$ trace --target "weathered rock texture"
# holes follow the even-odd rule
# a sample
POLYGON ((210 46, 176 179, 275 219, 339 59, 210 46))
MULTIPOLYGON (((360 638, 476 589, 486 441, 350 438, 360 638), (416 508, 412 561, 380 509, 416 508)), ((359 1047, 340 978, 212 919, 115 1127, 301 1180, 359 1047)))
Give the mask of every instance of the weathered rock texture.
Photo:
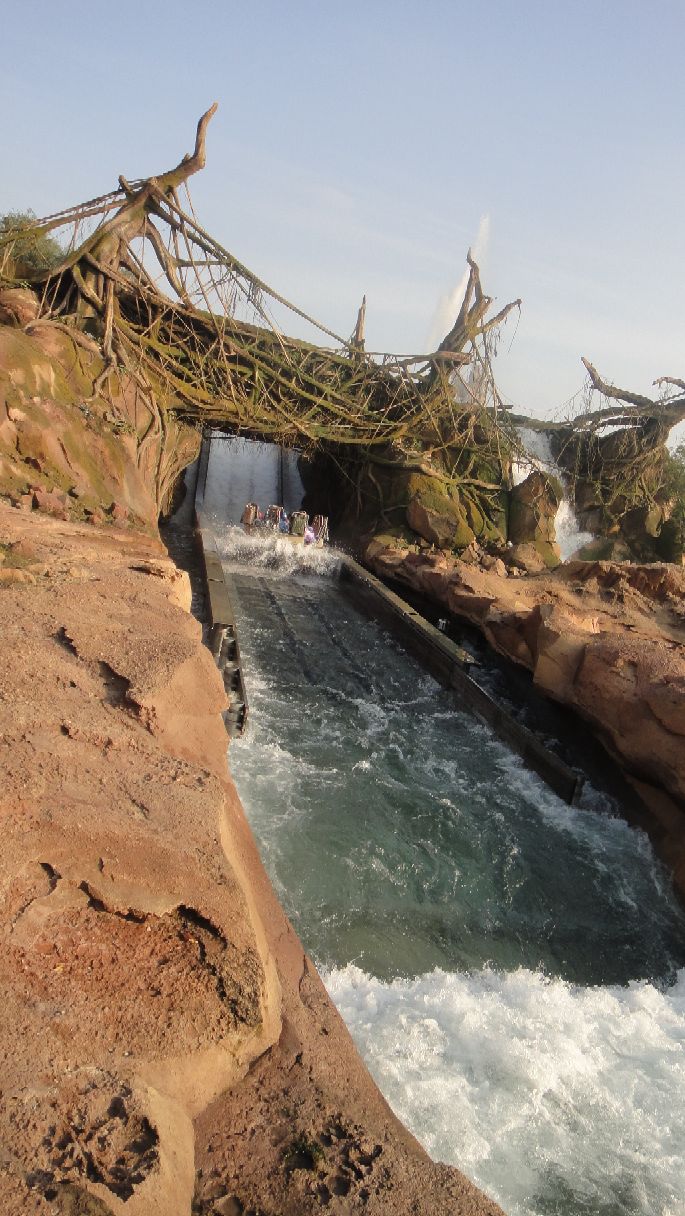
POLYGON ((460 446, 457 437, 441 451, 422 450, 422 439, 415 437, 415 450, 411 455, 392 445, 363 453, 344 449, 318 451, 300 464, 303 480, 313 508, 316 503, 331 519, 336 534, 357 542, 361 536, 367 540, 379 532, 393 532, 410 540, 420 536, 428 542, 459 550, 476 539, 482 542, 501 542, 506 539, 508 500, 506 485, 508 465, 506 455, 497 453, 497 433, 484 433, 476 426, 472 446, 460 446))
POLYGON ((510 495, 508 540, 514 545, 532 544, 542 560, 545 567, 554 568, 560 563, 561 555, 556 539, 555 518, 563 493, 560 483, 535 468, 524 481, 512 488, 510 495))
POLYGON ((61 518, 130 525, 155 533, 159 512, 165 509, 179 472, 193 459, 199 449, 200 433, 161 411, 155 398, 127 373, 106 371, 104 361, 88 338, 55 322, 37 321, 23 329, 0 325, 0 496, 61 518))
POLYGON ((270 888, 227 771, 223 684, 188 610, 189 586, 157 542, 132 532, 94 528, 0 505, 0 604, 3 644, 0 654, 0 897, 2 901, 1 991, 0 1210, 6 1213, 189 1216, 189 1212, 282 1215, 293 1212, 492 1213, 499 1211, 454 1170, 433 1163, 395 1120, 368 1075, 270 888))
POLYGON ((522 561, 508 555, 509 575, 501 561, 484 556, 484 565, 468 564, 443 553, 427 554, 373 542, 366 550, 366 561, 379 575, 403 582, 476 625, 496 650, 532 671, 535 684, 550 697, 577 710, 590 723, 636 783, 655 816, 654 831, 656 843, 673 868, 678 887, 685 895, 685 571, 672 565, 641 565, 572 561, 551 572, 527 575, 518 568, 522 561))

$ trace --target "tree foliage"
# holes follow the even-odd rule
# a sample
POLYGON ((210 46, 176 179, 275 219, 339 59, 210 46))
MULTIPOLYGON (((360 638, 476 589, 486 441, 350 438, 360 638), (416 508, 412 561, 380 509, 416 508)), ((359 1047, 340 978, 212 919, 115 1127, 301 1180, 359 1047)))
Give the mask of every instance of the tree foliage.
POLYGON ((671 503, 671 516, 681 528, 685 530, 685 441, 681 441, 673 451, 667 452, 664 471, 665 475, 664 490, 671 503))
POLYGON ((58 240, 49 234, 40 231, 35 213, 31 209, 24 211, 9 211, 0 217, 0 275, 5 278, 26 281, 53 268, 64 257, 64 252, 58 240))

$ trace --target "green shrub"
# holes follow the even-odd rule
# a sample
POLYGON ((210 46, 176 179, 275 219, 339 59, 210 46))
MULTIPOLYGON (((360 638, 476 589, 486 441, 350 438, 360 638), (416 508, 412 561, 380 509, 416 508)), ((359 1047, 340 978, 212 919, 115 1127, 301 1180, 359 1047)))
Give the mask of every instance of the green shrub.
POLYGON ((667 453, 664 469, 665 474, 664 491, 673 504, 672 517, 681 528, 685 528, 685 441, 682 441, 673 451, 667 453))
POLYGON ((58 241, 36 225, 36 215, 30 210, 22 212, 10 211, 0 217, 0 274, 7 279, 25 280, 50 268, 62 259, 64 252, 58 241))

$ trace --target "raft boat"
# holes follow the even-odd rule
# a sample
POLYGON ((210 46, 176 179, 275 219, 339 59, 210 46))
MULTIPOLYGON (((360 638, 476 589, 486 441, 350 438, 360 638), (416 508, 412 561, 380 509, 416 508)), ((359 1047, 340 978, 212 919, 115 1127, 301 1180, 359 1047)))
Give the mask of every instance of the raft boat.
POLYGON ((306 545, 321 548, 329 541, 328 518, 322 515, 315 515, 310 523, 307 513, 301 510, 292 512, 289 520, 283 507, 272 503, 262 515, 257 503, 246 503, 241 519, 241 525, 250 536, 256 536, 264 539, 276 537, 295 545, 306 545))

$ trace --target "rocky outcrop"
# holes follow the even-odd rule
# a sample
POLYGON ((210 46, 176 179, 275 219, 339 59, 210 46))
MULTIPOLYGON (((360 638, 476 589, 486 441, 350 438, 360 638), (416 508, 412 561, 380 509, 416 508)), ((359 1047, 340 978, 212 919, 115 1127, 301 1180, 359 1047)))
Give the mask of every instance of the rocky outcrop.
POLYGON ((31 289, 19 287, 5 287, 0 289, 0 325, 9 325, 24 327, 36 320, 40 311, 39 299, 31 289))
POLYGON ((485 438, 480 436, 484 449, 451 447, 440 453, 420 452, 418 441, 415 461, 391 447, 365 454, 363 461, 349 457, 347 463, 322 451, 300 464, 307 495, 304 505, 329 514, 337 538, 358 545, 360 536, 367 542, 375 536, 386 535, 460 552, 473 543, 498 545, 505 542, 507 533, 508 492, 505 487, 503 466, 487 449, 485 438), (466 465, 466 474, 461 476, 458 469, 466 465))
POLYGON ((165 507, 181 470, 196 456, 199 446, 199 432, 180 423, 137 383, 135 376, 117 371, 108 373, 104 361, 88 338, 54 322, 37 321, 24 328, 0 326, 0 495, 12 503, 65 518, 141 528, 155 536, 158 515, 165 507))
POLYGON ((604 547, 604 556, 609 557, 611 549, 616 560, 631 560, 639 562, 667 561, 683 564, 683 528, 671 518, 678 493, 669 471, 673 461, 666 447, 670 429, 678 419, 678 410, 670 417, 664 402, 659 404, 643 399, 631 423, 631 408, 618 410, 613 418, 607 404, 607 429, 599 425, 599 415, 594 415, 595 425, 575 426, 571 423, 536 423, 537 429, 546 429, 556 458, 568 481, 569 490, 581 528, 593 534, 604 547))
POLYGON ((640 787, 655 816, 654 833, 657 844, 674 869, 677 884, 685 895, 685 604, 685 571, 673 566, 571 561, 551 572, 528 577, 515 567, 506 574, 499 567, 469 564, 442 553, 423 554, 373 542, 366 551, 366 561, 376 573, 404 583, 478 626, 491 645, 499 652, 529 669, 538 688, 555 700, 572 707, 586 719, 640 787))
POLYGON ((408 502, 406 512, 406 520, 409 527, 414 533, 431 544, 443 548, 467 547, 476 538, 458 501, 453 501, 445 494, 440 502, 435 491, 430 496, 417 492, 408 502))
POLYGON ((4 508, 2 534, 11 561, 23 545, 23 583, 0 581, 4 646, 0 680, 0 747, 3 773, 0 857, 3 899, 3 1092, 0 1121, 6 1153, 0 1192, 15 1196, 4 1210, 49 1211, 67 1187, 95 1195, 107 1211, 187 1213, 194 1184, 193 1116, 242 1073, 278 1033, 280 992, 272 958, 250 916, 241 881, 218 845, 219 821, 232 803, 224 766, 223 690, 188 607, 188 582, 163 557, 159 544, 105 535, 47 519, 38 524, 4 508))
POLYGON ((158 542, 132 531, 97 528, 0 505, 0 609, 4 644, 0 651, 0 812, 1 986, 0 1209, 9 1213, 150 1216, 259 1212, 269 1216, 322 1212, 491 1214, 500 1211, 454 1170, 433 1163, 394 1118, 369 1076, 270 887, 227 771, 223 684, 189 608, 189 588, 158 542))
POLYGON ((556 513, 563 496, 563 490, 559 482, 535 468, 524 481, 512 488, 510 496, 508 539, 512 545, 531 545, 536 551, 545 567, 554 568, 562 560, 556 539, 555 522, 556 513))

